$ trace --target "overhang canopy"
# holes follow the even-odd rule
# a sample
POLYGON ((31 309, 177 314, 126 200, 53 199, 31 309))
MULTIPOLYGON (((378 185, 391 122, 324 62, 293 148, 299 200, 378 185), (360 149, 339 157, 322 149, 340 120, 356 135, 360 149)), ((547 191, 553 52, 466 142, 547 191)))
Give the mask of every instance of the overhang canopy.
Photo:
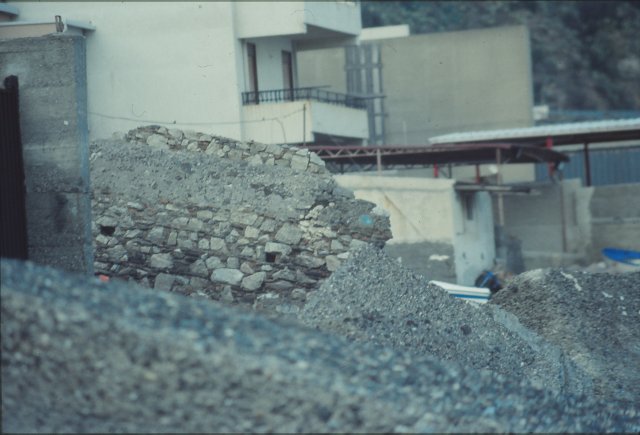
POLYGON ((545 146, 547 139, 551 138, 553 146, 606 142, 613 142, 640 139, 640 117, 630 119, 583 122, 547 125, 523 128, 480 131, 448 134, 430 138, 428 142, 434 145, 477 143, 506 142, 516 144, 524 144, 534 146, 545 146))
POLYGON ((567 156, 551 149, 504 143, 470 143, 462 145, 410 146, 312 146, 307 148, 324 160, 339 163, 377 164, 379 158, 382 164, 395 165, 468 164, 495 163, 499 156, 500 163, 530 163, 549 162, 556 163, 570 160, 567 156))

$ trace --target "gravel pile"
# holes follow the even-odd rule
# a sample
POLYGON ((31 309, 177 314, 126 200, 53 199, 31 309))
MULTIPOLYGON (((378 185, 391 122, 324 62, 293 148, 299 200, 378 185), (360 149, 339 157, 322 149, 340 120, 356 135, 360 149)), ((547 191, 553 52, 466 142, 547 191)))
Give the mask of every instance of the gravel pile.
POLYGON ((586 397, 560 396, 487 371, 476 371, 413 353, 367 343, 354 343, 348 339, 265 318, 208 301, 198 301, 175 294, 153 291, 122 282, 100 283, 97 279, 5 259, 1 260, 2 332, 2 426, 4 431, 73 432, 230 432, 348 432, 397 431, 412 432, 527 431, 568 432, 639 431, 638 411, 594 402, 586 397))
POLYGON ((574 394, 588 393, 592 390, 590 378, 563 354, 559 348, 550 344, 522 326, 515 317, 496 307, 480 306, 455 298, 439 287, 429 284, 427 279, 402 266, 380 250, 367 245, 353 253, 348 261, 321 285, 319 291, 313 292, 300 315, 300 320, 306 325, 337 333, 356 341, 369 342, 406 350, 417 354, 434 356, 441 360, 454 362, 477 369, 487 369, 510 377, 527 379, 538 387, 574 394))
POLYGON ((627 401, 640 408, 640 273, 611 274, 607 273, 591 273, 550 269, 532 271, 519 275, 504 289, 495 294, 490 302, 516 315, 523 324, 550 342, 560 346, 573 361, 593 378, 595 395, 605 400, 627 401))

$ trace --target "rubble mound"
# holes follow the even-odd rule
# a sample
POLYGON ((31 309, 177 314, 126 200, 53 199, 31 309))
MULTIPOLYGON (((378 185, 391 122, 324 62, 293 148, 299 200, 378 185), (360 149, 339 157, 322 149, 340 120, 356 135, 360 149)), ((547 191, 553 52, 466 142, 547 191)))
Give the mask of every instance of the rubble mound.
POLYGON ((478 369, 487 369, 508 376, 527 379, 538 386, 568 393, 588 393, 591 387, 589 378, 571 362, 567 360, 558 348, 550 345, 521 326, 516 319, 501 310, 478 305, 455 298, 439 287, 429 284, 427 279, 414 273, 393 260, 382 250, 367 246, 358 249, 343 266, 324 282, 318 291, 312 293, 300 315, 300 320, 307 325, 341 334, 355 341, 364 341, 406 350, 417 354, 428 355, 478 369))
POLYGON ((596 273, 550 269, 540 269, 518 275, 503 289, 494 295, 490 302, 516 315, 521 323, 549 341, 563 348, 566 354, 594 379, 594 394, 606 400, 621 400, 631 402, 640 408, 640 273, 624 273, 620 274, 596 273))
POLYGON ((123 282, 102 283, 95 278, 66 273, 28 263, 3 259, 1 264, 2 342, 2 430, 9 432, 132 432, 293 432, 591 432, 637 432, 640 428, 637 410, 594 402, 587 397, 559 396, 486 371, 480 372, 412 353, 349 340, 207 301, 197 301, 180 295, 154 291, 123 282))
POLYGON ((363 243, 384 244, 391 236, 388 217, 377 211, 374 204, 353 198, 353 193, 339 187, 324 167, 324 162, 308 150, 285 146, 248 143, 199 133, 148 126, 132 130, 125 138, 94 141, 90 148, 93 226, 96 272, 114 278, 132 280, 149 287, 269 310, 296 312, 304 301, 307 292, 316 288, 347 257, 351 247, 363 243))

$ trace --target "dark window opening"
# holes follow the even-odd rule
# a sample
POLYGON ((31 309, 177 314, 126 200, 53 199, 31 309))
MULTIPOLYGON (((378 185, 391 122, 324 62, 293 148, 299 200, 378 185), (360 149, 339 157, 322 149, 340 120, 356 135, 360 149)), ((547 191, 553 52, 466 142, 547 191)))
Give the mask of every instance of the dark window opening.
POLYGON ((246 43, 247 51, 248 66, 249 82, 249 91, 252 95, 251 102, 254 104, 258 104, 257 91, 258 93, 258 85, 257 62, 257 55, 256 48, 255 44, 251 43, 246 43))
POLYGON ((282 57, 283 79, 283 87, 285 91, 285 100, 293 100, 293 90, 294 86, 293 73, 292 56, 291 52, 287 51, 282 51, 282 57))
POLYGON ((472 194, 463 194, 462 197, 462 201, 463 207, 465 214, 465 216, 467 220, 471 220, 473 219, 474 195, 472 194))
POLYGON ((274 253, 266 253, 265 256, 266 262, 271 263, 275 263, 277 259, 277 255, 274 253))
POLYGON ((113 236, 113 235, 115 232, 115 227, 113 226, 106 226, 100 225, 100 232, 102 235, 109 236, 113 236))

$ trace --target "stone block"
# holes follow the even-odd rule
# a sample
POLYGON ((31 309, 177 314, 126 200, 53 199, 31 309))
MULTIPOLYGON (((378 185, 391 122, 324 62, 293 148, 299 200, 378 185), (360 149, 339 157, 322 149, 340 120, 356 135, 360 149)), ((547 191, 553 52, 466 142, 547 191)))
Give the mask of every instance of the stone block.
POLYGON ((173 267, 173 259, 170 253, 159 253, 151 256, 149 263, 151 267, 158 269, 169 269, 173 267))
POLYGON ((266 278, 266 272, 262 271, 248 276, 242 279, 241 286, 244 290, 250 291, 254 291, 260 288, 264 282, 266 278))
POLYGON ((166 291, 170 291, 177 279, 175 275, 161 273, 156 276, 154 285, 154 289, 162 290, 166 291))
POLYGON ((302 237, 302 233, 301 229, 297 226, 290 223, 285 223, 278 231, 275 236, 275 240, 279 242, 285 243, 291 245, 295 245, 299 243, 302 237))
POLYGON ((211 281, 216 282, 224 283, 233 285, 237 285, 243 280, 244 274, 240 270, 227 268, 221 268, 215 270, 211 275, 211 281))

